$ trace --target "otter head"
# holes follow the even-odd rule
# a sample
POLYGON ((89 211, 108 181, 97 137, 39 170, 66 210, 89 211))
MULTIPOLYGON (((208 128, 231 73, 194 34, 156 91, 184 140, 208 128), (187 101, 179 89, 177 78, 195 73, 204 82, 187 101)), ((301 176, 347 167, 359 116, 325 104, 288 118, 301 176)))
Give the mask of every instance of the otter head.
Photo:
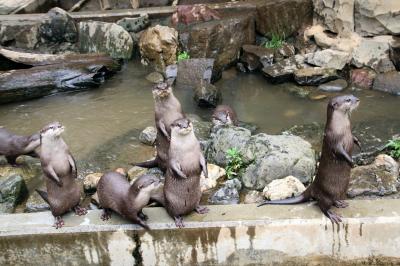
POLYGON ((192 132, 193 131, 193 127, 192 123, 189 119, 185 118, 181 118, 174 121, 171 125, 171 131, 174 132, 175 132, 180 135, 186 135, 192 132))
POLYGON ((149 174, 145 174, 136 179, 132 185, 133 190, 134 189, 136 197, 137 196, 143 193, 147 195, 153 194, 152 193, 152 192, 160 188, 162 184, 160 181, 160 179, 153 175, 149 174))
POLYGON ((166 98, 172 93, 172 89, 167 83, 163 82, 156 84, 152 89, 152 91, 154 99, 162 99, 166 98))
POLYGON ((333 98, 329 101, 328 108, 328 110, 337 111, 341 112, 348 115, 354 110, 358 107, 360 100, 356 97, 352 95, 341 95, 343 96, 338 96, 333 98))
POLYGON ((60 122, 54 122, 45 126, 40 132, 40 137, 43 138, 50 138, 52 139, 60 137, 62 133, 63 133, 65 128, 64 127, 60 122))
POLYGON ((219 112, 215 112, 217 113, 213 114, 212 119, 213 124, 217 126, 222 125, 232 125, 233 123, 233 122, 229 113, 230 112, 225 111, 221 111, 219 112))

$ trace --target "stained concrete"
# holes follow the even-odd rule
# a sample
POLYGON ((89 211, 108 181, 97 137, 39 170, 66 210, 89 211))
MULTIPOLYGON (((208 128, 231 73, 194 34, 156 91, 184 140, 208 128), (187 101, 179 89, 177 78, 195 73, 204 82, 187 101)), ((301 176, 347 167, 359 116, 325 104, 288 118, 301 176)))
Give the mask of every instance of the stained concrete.
POLYGON ((145 231, 114 214, 111 220, 104 222, 99 219, 101 211, 90 211, 84 218, 69 214, 65 216, 65 227, 57 230, 52 227, 53 219, 49 212, 24 214, 0 215, 0 265, 10 264, 43 265, 59 264, 64 265, 89 265, 93 264, 112 265, 277 265, 327 265, 400 264, 400 200, 358 200, 350 201, 350 207, 343 210, 334 210, 343 215, 343 222, 340 226, 334 225, 324 217, 313 203, 290 206, 267 206, 259 208, 254 205, 239 205, 209 206, 210 212, 205 215, 193 214, 185 217, 186 227, 178 230, 163 208, 147 208, 143 211, 150 217, 149 224, 152 230, 145 231))

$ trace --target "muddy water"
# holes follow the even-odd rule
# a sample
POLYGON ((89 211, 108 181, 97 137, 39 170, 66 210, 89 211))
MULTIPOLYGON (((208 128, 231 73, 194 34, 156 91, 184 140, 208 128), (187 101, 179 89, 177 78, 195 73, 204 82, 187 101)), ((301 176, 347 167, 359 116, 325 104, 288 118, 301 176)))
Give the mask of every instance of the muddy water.
MULTIPOLYGON (((57 120, 63 123, 67 127, 64 137, 74 155, 79 163, 81 172, 102 171, 116 167, 128 167, 129 162, 138 161, 150 158, 154 152, 152 148, 139 143, 138 138, 140 131, 145 127, 153 124, 153 102, 151 92, 151 84, 144 78, 151 70, 142 66, 137 62, 130 62, 123 71, 115 76, 100 88, 95 90, 66 94, 59 94, 26 102, 4 105, 0 106, 0 124, 20 134, 28 134, 36 131, 49 122, 57 120)), ((259 126, 259 131, 273 134, 296 124, 303 124, 315 122, 324 123, 327 100, 314 101, 301 98, 288 92, 292 84, 274 85, 268 83, 263 76, 255 74, 236 74, 236 70, 233 69, 225 72, 222 79, 216 85, 222 89, 224 103, 229 104, 235 108, 240 120, 253 123, 259 126)), ((400 105, 400 98, 378 92, 368 91, 353 91, 347 90, 361 98, 361 104, 359 109, 353 116, 354 123, 397 119, 400 105)), ((208 119, 212 110, 206 110, 196 107, 192 99, 192 92, 177 90, 174 92, 181 101, 185 112, 199 114, 203 119, 208 119)), ((385 136, 385 128, 381 128, 382 136, 385 136)))

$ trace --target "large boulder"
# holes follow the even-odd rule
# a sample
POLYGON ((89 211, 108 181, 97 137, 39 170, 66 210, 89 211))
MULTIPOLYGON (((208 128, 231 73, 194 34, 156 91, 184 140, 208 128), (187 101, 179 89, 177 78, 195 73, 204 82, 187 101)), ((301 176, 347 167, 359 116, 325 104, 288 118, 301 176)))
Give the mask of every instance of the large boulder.
POLYGON ((304 62, 305 58, 301 55, 296 55, 278 62, 270 66, 262 68, 262 72, 264 75, 270 82, 275 83, 282 83, 284 82, 293 80, 293 74, 296 70, 304 68, 308 67, 307 66, 304 62))
POLYGON ((347 194, 349 197, 353 197, 365 195, 374 195, 383 196, 391 194, 398 192, 400 185, 398 178, 399 178, 399 165, 394 159, 387 155, 383 154, 376 157, 375 161, 370 165, 363 166, 359 166, 351 170, 350 185, 347 194))
POLYGON ((129 17, 123 18, 117 21, 116 23, 124 28, 126 31, 136 33, 143 30, 149 25, 150 25, 150 21, 148 16, 149 15, 145 14, 138 17, 131 18, 129 17))
POLYGON ((3 21, 0 24, 0 45, 12 44, 14 47, 28 49, 34 49, 40 41, 39 34, 39 27, 40 25, 36 23, 32 23, 28 21, 23 21, 16 23, 13 21, 3 21))
POLYGON ((217 166, 218 165, 207 163, 208 178, 205 178, 204 174, 202 172, 200 179, 201 192, 207 191, 216 187, 220 179, 226 176, 226 172, 224 168, 217 166))
POLYGON ((203 80, 197 86, 194 91, 194 99, 198 106, 203 107, 216 107, 220 101, 221 101, 222 97, 220 90, 215 86, 203 80))
POLYGON ((271 200, 279 200, 297 196, 304 192, 306 188, 305 187, 298 179, 292 176, 287 176, 287 177, 280 179, 273 180, 273 181, 266 186, 263 190, 263 194, 266 199, 271 200))
POLYGON ((327 49, 319 51, 318 51, 314 53, 306 55, 306 62, 312 65, 318 66, 326 68, 333 68, 338 70, 342 70, 346 64, 350 62, 351 58, 350 54, 346 52, 334 50, 332 49, 327 49))
POLYGON ((42 23, 39 28, 39 37, 41 38, 41 42, 46 43, 61 43, 66 42, 75 43, 78 38, 78 31, 73 18, 64 10, 60 8, 56 7, 50 10, 47 14, 46 18, 42 23))
MULTIPOLYGON (((24 212, 32 213, 33 212, 40 212, 50 210, 50 207, 47 202, 45 202, 43 198, 35 191, 33 191, 30 195, 25 205, 25 209, 24 212)), ((45 191, 46 191, 46 189, 44 185, 40 190, 45 191)))
POLYGON ((354 4, 355 0, 331 0, 329 1, 313 0, 315 18, 319 24, 322 24, 327 27, 330 31, 341 34, 346 34, 354 31, 354 4))
POLYGON ((79 45, 81 52, 88 53, 105 53, 109 55, 114 58, 118 58, 127 59, 131 58, 133 50, 133 41, 131 36, 125 29, 118 25, 114 23, 110 23, 94 21, 79 22, 79 45))
POLYGON ((251 14, 238 14, 236 13, 225 16, 220 20, 216 20, 190 25, 187 28, 181 35, 186 36, 184 45, 192 58, 214 58, 213 79, 216 80, 220 78, 222 70, 236 62, 240 54, 241 47, 245 44, 251 44, 255 43, 254 16, 251 14))
POLYGON ((269 48, 261 47, 263 46, 251 45, 244 45, 242 48, 242 54, 239 60, 243 63, 247 70, 252 71, 258 70, 262 68, 263 67, 267 67, 272 65, 273 64, 274 56, 274 50, 269 48))
POLYGON ((396 35, 400 34, 400 1, 396 0, 356 0, 355 3, 354 17, 355 19, 355 31, 363 36, 370 36, 390 34, 391 35, 396 35))
POLYGON ((256 29, 260 34, 271 38, 273 33, 278 34, 288 37, 295 33, 300 28, 312 24, 313 14, 313 5, 312 0, 284 0, 276 1, 254 0, 249 0, 256 5, 257 10, 256 19, 256 29))
POLYGON ((142 33, 139 43, 140 52, 142 57, 147 63, 151 63, 158 71, 163 72, 165 71, 166 66, 176 63, 177 50, 178 46, 178 33, 175 29, 165 26, 157 25, 147 29, 142 33))
POLYGON ((372 70, 367 68, 362 68, 364 69, 352 69, 350 75, 350 79, 353 86, 360 88, 364 88, 368 89, 372 88, 373 83, 376 76, 376 72, 372 70))
POLYGON ((390 51, 390 58, 393 63, 394 64, 397 71, 400 71, 400 38, 396 38, 391 44, 390 51))
POLYGON ((25 181, 20 175, 12 175, 10 176, 0 177, 0 213, 12 213, 17 204, 21 203, 27 196, 28 192, 25 181))
POLYGON ((311 68, 305 68, 294 71, 294 78, 297 83, 301 85, 318 85, 338 78, 338 75, 336 69, 332 68, 326 68, 315 67, 311 68))
POLYGON ((391 71, 393 72, 390 72, 379 74, 376 77, 373 84, 373 89, 381 91, 390 93, 396 95, 400 95, 400 72, 395 71, 391 71))
POLYGON ((152 146, 155 144, 157 135, 157 131, 155 127, 151 126, 147 127, 140 133, 139 138, 140 142, 144 144, 152 146))
POLYGON ((195 89, 202 81, 206 81, 207 84, 211 82, 212 73, 215 59, 211 58, 196 58, 192 59, 179 60, 178 64, 178 70, 177 74, 176 83, 177 88, 190 89, 195 89))

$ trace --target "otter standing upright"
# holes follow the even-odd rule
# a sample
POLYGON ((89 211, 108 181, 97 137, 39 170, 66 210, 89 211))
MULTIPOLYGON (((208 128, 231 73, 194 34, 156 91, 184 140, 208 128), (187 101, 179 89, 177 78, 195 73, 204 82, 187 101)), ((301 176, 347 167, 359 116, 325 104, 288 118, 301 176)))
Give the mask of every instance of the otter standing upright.
POLYGON ((189 213, 194 210, 199 213, 208 213, 207 207, 200 207, 199 204, 201 198, 200 179, 201 172, 203 172, 206 178, 208 177, 206 162, 204 157, 201 151, 199 142, 194 134, 192 124, 186 117, 175 121, 171 126, 171 141, 169 151, 169 162, 165 180, 164 189, 165 207, 170 216, 174 217, 177 227, 184 227, 183 220, 181 216, 189 213))
POLYGON ((46 178, 46 184, 47 192, 37 190, 41 197, 50 205, 50 209, 55 219, 55 226, 57 229, 62 227, 65 223, 60 216, 72 209, 79 215, 84 215, 87 211, 79 206, 80 200, 80 187, 76 180, 77 176, 77 170, 74 159, 70 153, 67 145, 61 137, 64 127, 58 122, 54 122, 43 128, 40 133, 41 150, 40 154, 41 166, 46 178))
POLYGON ((168 153, 170 142, 171 124, 176 120, 184 117, 182 110, 181 105, 177 98, 173 94, 171 86, 166 83, 159 83, 153 87, 152 91, 155 103, 155 122, 157 130, 157 136, 156 140, 157 150, 157 155, 155 160, 134 164, 137 166, 149 168, 158 166, 164 173, 167 168, 168 157, 168 153))
POLYGON ((359 99, 351 95, 345 95, 336 97, 330 100, 327 109, 327 118, 324 135, 321 158, 316 177, 312 184, 299 196, 289 199, 270 201, 266 201, 258 206, 269 204, 294 204, 304 202, 310 199, 315 199, 322 212, 333 222, 337 223, 341 222, 341 217, 330 210, 332 206, 340 208, 344 208, 349 205, 344 201, 348 187, 350 178, 350 172, 353 165, 352 154, 354 143, 360 147, 360 143, 357 138, 353 136, 351 131, 350 114, 359 104, 359 99))

